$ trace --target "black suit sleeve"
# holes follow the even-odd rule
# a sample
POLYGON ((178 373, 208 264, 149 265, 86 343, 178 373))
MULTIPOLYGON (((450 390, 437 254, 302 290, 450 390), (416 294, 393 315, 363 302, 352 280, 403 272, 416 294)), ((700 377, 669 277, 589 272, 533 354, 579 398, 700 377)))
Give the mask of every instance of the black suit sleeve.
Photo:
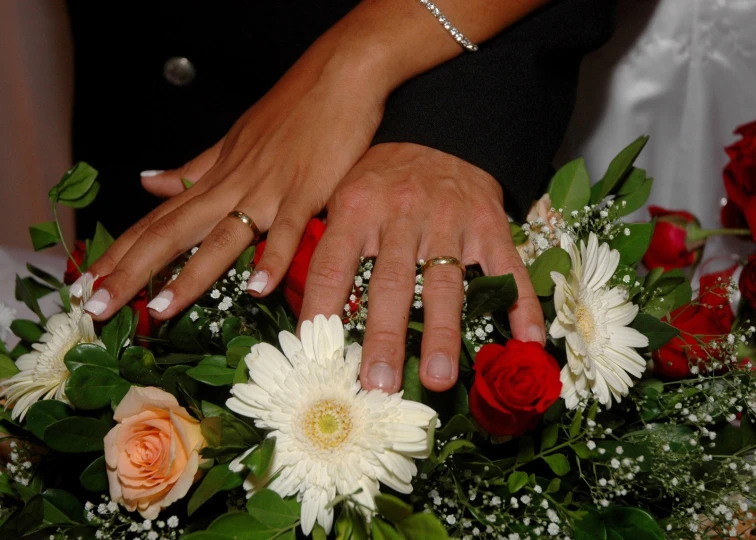
POLYGON ((374 144, 389 142, 411 142, 431 147, 459 157, 488 172, 500 182, 505 191, 505 204, 510 215, 522 216, 543 189, 552 172, 551 161, 560 144, 573 109, 579 68, 583 56, 606 41, 614 29, 615 0, 563 0, 552 2, 481 46, 478 52, 464 54, 410 81, 396 90, 388 100, 383 121, 374 139, 374 144))

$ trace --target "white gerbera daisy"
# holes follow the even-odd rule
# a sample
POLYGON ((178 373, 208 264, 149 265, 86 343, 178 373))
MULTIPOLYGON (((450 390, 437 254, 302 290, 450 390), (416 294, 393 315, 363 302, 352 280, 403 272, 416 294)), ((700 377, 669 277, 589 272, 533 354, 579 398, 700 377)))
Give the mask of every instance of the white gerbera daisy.
POLYGON ((41 337, 39 342, 32 345, 33 351, 19 357, 15 362, 20 372, 10 378, 0 382, 0 398, 6 398, 5 408, 13 406, 12 418, 22 420, 31 406, 39 400, 55 399, 70 404, 65 394, 65 384, 70 374, 64 360, 65 354, 75 346, 82 343, 95 343, 103 345, 96 335, 91 317, 82 307, 91 292, 92 280, 84 288, 84 293, 80 299, 71 298, 71 308, 69 312, 56 314, 49 318, 46 327, 46 331, 41 337))
POLYGON ((566 338, 567 365, 561 370, 562 394, 568 408, 575 408, 581 398, 587 397, 589 388, 598 398, 600 403, 610 406, 612 396, 619 402, 633 384, 629 374, 640 377, 646 367, 646 362, 634 348, 648 346, 648 338, 636 330, 628 327, 638 313, 638 306, 628 301, 626 289, 619 287, 609 288, 608 284, 619 263, 620 254, 605 243, 599 244, 595 233, 590 233, 587 246, 581 241, 579 250, 572 239, 566 234, 562 236, 561 245, 570 255, 572 268, 568 277, 552 271, 551 276, 555 283, 555 305, 557 317, 550 326, 550 334, 555 338, 566 338))
MULTIPOLYGON (((266 485, 283 497, 294 495, 302 502, 301 525, 304 534, 310 534, 316 520, 328 532, 332 529, 333 509, 324 508, 338 494, 351 494, 361 488, 361 492, 353 497, 363 506, 374 510, 374 496, 379 493, 379 481, 401 493, 411 493, 411 480, 418 470, 412 458, 425 458, 430 454, 426 430, 437 413, 423 404, 401 399, 401 394, 390 395, 378 390, 364 391, 358 381, 361 359, 361 345, 352 343, 345 351, 342 321, 335 315, 328 319, 319 314, 313 322, 304 321, 301 328, 302 342, 289 332, 281 332, 279 337, 283 354, 269 344, 256 344, 244 359, 250 371, 250 383, 234 385, 227 406, 235 412, 255 419, 256 426, 270 431, 268 436, 277 438, 273 459, 267 478, 256 479, 251 474, 243 484, 249 495, 266 485)), ((251 449, 231 463, 231 470, 242 471, 241 461, 251 449)))

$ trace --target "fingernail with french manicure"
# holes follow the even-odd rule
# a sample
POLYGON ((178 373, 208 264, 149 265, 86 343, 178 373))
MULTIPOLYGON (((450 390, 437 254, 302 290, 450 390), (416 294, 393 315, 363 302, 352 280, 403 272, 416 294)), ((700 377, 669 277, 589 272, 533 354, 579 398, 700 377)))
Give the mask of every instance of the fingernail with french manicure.
POLYGON ((453 369, 451 359, 445 355, 436 353, 430 357, 426 373, 431 377, 438 380, 448 380, 452 378, 453 369))
POLYGON ((84 282, 88 279, 92 280, 92 275, 88 272, 83 274, 71 285, 69 289, 69 293, 70 297, 81 298, 83 294, 83 286, 84 282))
POLYGON ((375 362, 370 368, 368 375, 368 381, 371 386, 382 390, 386 392, 391 393, 395 391, 394 387, 395 383, 395 376, 394 371, 389 364, 382 362, 375 362))
POLYGON ((145 170, 147 171, 142 171, 140 174, 141 177, 151 177, 159 175, 163 173, 165 171, 161 170, 145 170))
POLYGON ((259 293, 263 292, 267 284, 269 277, 267 272, 255 272, 251 277, 248 282, 247 289, 254 292, 259 293))
POLYGON ((174 296, 173 292, 169 290, 163 290, 156 296, 147 304, 147 308, 155 311, 161 313, 169 306, 174 296))
POLYGON ((111 297, 107 290, 103 289, 98 289, 84 305, 85 310, 96 316, 104 312, 108 305, 111 299, 111 297))

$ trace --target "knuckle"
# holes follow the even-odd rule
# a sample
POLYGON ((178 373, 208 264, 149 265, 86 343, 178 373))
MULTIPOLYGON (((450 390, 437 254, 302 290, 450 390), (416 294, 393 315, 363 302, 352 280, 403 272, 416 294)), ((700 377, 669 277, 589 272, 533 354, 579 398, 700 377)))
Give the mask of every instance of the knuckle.
POLYGON ((417 210, 417 204, 420 199, 420 194, 419 189, 415 183, 404 182, 394 188, 392 195, 394 202, 394 206, 398 215, 406 216, 417 210))
POLYGON ((238 240, 238 234, 229 227, 224 225, 217 225, 210 233, 202 244, 202 247, 208 247, 214 251, 224 251, 234 247, 238 240))
POLYGON ((347 268, 333 261, 324 261, 311 267, 308 276, 308 280, 317 287, 322 287, 335 288, 352 279, 347 268))
POLYGON ((116 267, 119 261, 113 254, 113 249, 107 249, 88 270, 97 275, 105 275, 110 274, 112 269, 116 267))
POLYGON ((349 186, 337 192, 334 196, 333 203, 332 203, 334 210, 352 215, 359 215, 365 212, 370 207, 370 201, 368 193, 357 186, 349 186))
POLYGON ((394 329, 388 328, 380 328, 371 331, 365 340, 369 339, 372 344, 373 348, 378 348, 390 358, 398 357, 401 352, 403 355, 404 341, 404 337, 401 333, 394 329))
POLYGON ((460 270, 456 268, 435 268, 431 275, 424 281, 423 288, 423 293, 432 296, 447 296, 451 294, 462 297, 463 289, 462 278, 460 270))
POLYGON ((275 220, 271 228, 276 234, 278 236, 297 238, 301 237, 302 233, 302 225, 300 220, 289 214, 280 214, 275 220))
POLYGON ((144 231, 143 236, 161 241, 171 239, 175 231, 175 220, 170 214, 150 224, 144 231))
POLYGON ((460 338, 460 333, 461 333, 459 325, 455 326, 451 324, 439 321, 438 323, 434 323, 429 326, 426 331, 429 338, 435 341, 436 344, 445 345, 451 343, 456 343, 460 338))
POLYGON ((389 261, 376 270, 373 275, 371 281, 371 285, 379 289, 395 291, 411 287, 414 282, 414 272, 410 272, 409 269, 399 262, 389 261))
POLYGON ((131 227, 131 231, 137 236, 141 236, 156 220, 156 216, 154 212, 151 212, 141 218, 131 227))
POLYGON ((485 205, 473 213, 473 222, 476 228, 480 230, 499 230, 503 217, 503 210, 495 205, 485 205))

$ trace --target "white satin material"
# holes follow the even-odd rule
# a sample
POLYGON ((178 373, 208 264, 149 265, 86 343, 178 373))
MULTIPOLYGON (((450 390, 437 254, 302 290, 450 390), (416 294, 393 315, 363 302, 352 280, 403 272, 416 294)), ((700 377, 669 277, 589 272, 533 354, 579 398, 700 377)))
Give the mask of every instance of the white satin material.
MULTIPOLYGON (((649 203, 675 209, 686 209, 697 215, 705 227, 719 227, 720 199, 725 196, 721 173, 728 158, 722 149, 736 140, 732 131, 739 125, 756 119, 756 0, 620 0, 617 32, 606 46, 587 57, 581 71, 577 106, 560 154, 561 161, 584 155, 593 180, 600 178, 612 157, 639 135, 648 134, 651 139, 637 162, 655 181, 649 203)), ((648 219, 648 212, 644 208, 630 218, 648 219)))

